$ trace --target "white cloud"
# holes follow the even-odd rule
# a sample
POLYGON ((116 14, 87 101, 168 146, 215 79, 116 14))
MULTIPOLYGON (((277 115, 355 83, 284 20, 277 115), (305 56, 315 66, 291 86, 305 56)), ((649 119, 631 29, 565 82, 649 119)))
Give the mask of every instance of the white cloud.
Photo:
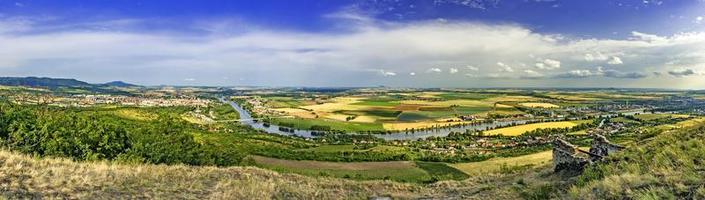
POLYGON ((623 62, 620 58, 616 56, 612 56, 610 60, 607 63, 611 65, 618 65, 623 64, 623 62))
POLYGON ((439 68, 429 68, 429 69, 425 71, 428 73, 439 73, 443 71, 439 68))
POLYGON ((450 68, 449 71, 450 74, 454 74, 458 72, 458 69, 456 68, 450 68))
POLYGON ((382 70, 377 71, 379 72, 379 74, 385 77, 394 76, 398 75, 394 72, 382 70))
POLYGON ((410 72, 409 75, 411 76, 415 76, 417 74, 414 72, 410 72))
POLYGON ((534 71, 530 69, 528 69, 524 70, 525 74, 521 77, 524 78, 539 78, 544 77, 544 75, 538 72, 534 71))
POLYGON ((514 69, 510 66, 502 62, 497 62, 496 64, 500 67, 499 70, 501 72, 514 72, 514 69))
POLYGON ((589 70, 572 70, 568 72, 563 74, 558 75, 557 77, 564 78, 583 78, 593 76, 596 74, 594 73, 589 70))
POLYGON ((185 78, 184 81, 188 81, 191 82, 197 80, 193 78, 185 78))
MULTIPOLYGON (((88 77, 87 81, 109 81, 118 75, 143 80, 145 84, 166 84, 183 82, 182 77, 192 77, 200 83, 227 84, 232 83, 206 77, 245 76, 254 84, 297 85, 315 84, 328 86, 338 84, 343 85, 380 84, 374 81, 387 81, 400 80, 399 84, 418 84, 412 86, 436 86, 440 85, 463 86, 460 82, 438 68, 428 66, 460 66, 464 63, 473 63, 464 70, 480 78, 497 76, 478 72, 501 72, 502 78, 520 78, 528 73, 527 68, 539 71, 546 77, 562 76, 581 77, 599 76, 625 78, 637 78, 655 71, 667 72, 675 67, 700 70, 705 64, 705 33, 694 32, 663 36, 634 32, 631 38, 619 39, 583 39, 538 33, 524 27, 510 24, 490 25, 481 23, 421 21, 405 23, 382 22, 362 17, 358 19, 366 23, 353 23, 354 28, 333 34, 291 31, 256 27, 235 33, 194 36, 155 31, 105 30, 62 29, 57 31, 26 19, 0 18, 0 46, 13 48, 0 48, 0 73, 8 75, 43 75, 81 78, 88 77), (388 77, 400 72, 435 73, 449 78, 439 78, 423 83, 393 79, 382 79, 376 74, 363 69, 378 69, 383 66, 388 77), (609 70, 597 71, 584 69, 586 62, 620 64, 619 71, 609 70), (324 78, 312 81, 310 74, 316 74, 324 78), (495 66, 499 68, 486 67, 481 70, 476 66, 495 66), (530 63, 525 68, 519 63, 530 63), (536 68, 554 71, 541 71, 536 68), (370 80, 362 83, 358 80, 370 80)), ((633 83, 649 87, 662 87, 657 78, 668 78, 664 76, 633 83)), ((514 80, 508 79, 499 82, 485 84, 512 84, 514 80)), ((565 85, 584 85, 585 82, 565 81, 565 85)), ((608 86, 613 83, 595 81, 593 85, 608 86)), ((349 15, 346 19, 354 19, 361 16, 349 15)), ((211 29, 216 33, 222 29, 211 29)), ((194 26, 185 22, 184 26, 194 26)), ((580 79, 587 82, 591 79, 580 79)))
POLYGON ((540 62, 537 62, 535 65, 536 68, 541 69, 550 70, 557 69, 561 67, 561 62, 557 60, 549 59, 545 59, 540 62))
POLYGON ((700 23, 703 21, 703 16, 698 16, 697 18, 696 16, 695 22, 699 24, 700 23))
POLYGON ((635 31, 633 31, 632 34, 633 37, 631 39, 635 40, 639 40, 649 42, 663 42, 667 40, 667 38, 658 36, 656 35, 643 33, 635 31))
POLYGON ((646 73, 636 72, 624 72, 612 69, 605 69, 599 65, 594 71, 588 70, 572 70, 568 72, 559 74, 554 77, 559 78, 584 78, 598 76, 621 79, 639 79, 647 77, 646 73))
POLYGON ((610 58, 609 57, 605 55, 600 52, 595 52, 597 53, 587 53, 584 55, 584 59, 587 61, 605 61, 610 58))

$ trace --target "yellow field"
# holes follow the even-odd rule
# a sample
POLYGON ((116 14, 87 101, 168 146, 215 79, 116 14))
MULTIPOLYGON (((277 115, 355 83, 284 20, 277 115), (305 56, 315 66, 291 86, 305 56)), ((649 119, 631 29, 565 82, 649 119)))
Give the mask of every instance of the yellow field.
POLYGON ((552 159, 552 150, 517 157, 513 157, 503 158, 505 157, 494 158, 484 161, 478 162, 462 163, 450 164, 450 166, 462 171, 469 175, 481 175, 485 174, 498 173, 500 170, 502 165, 511 166, 522 166, 531 165, 534 167, 538 167, 547 164, 549 164, 552 159))
POLYGON ((579 121, 571 121, 551 122, 537 123, 522 125, 515 126, 502 128, 486 131, 483 133, 486 135, 498 135, 513 136, 517 136, 529 131, 535 130, 541 128, 568 128, 576 126, 579 124, 589 122, 589 120, 581 120, 579 121))
POLYGON ((314 114, 310 111, 305 110, 296 108, 279 108, 273 110, 281 111, 287 113, 287 115, 289 115, 302 118, 311 119, 316 118, 316 115, 314 114))
POLYGON ((513 108, 513 106, 502 104, 495 104, 495 107, 498 108, 513 108))
POLYGON ((554 98, 563 100, 574 101, 592 101, 603 100, 599 98, 587 97, 583 97, 578 95, 580 94, 572 95, 556 95, 550 94, 547 96, 554 98))
POLYGON ((305 106, 302 106, 302 108, 323 112, 332 112, 340 110, 363 110, 368 109, 373 106, 357 105, 350 105, 359 102, 364 98, 354 97, 338 97, 333 99, 329 102, 321 104, 305 106))
POLYGON ((536 108, 559 108, 560 106, 554 104, 548 103, 542 103, 532 102, 528 102, 526 103, 519 103, 519 105, 527 107, 536 108))
POLYGON ((666 124, 655 127, 657 129, 672 129, 681 128, 690 127, 703 124, 705 123, 705 117, 701 117, 699 118, 698 118, 687 120, 673 124, 666 124))
POLYGON ((350 121, 352 122, 356 122, 371 123, 376 121, 376 118, 369 116, 358 116, 354 119, 350 121))

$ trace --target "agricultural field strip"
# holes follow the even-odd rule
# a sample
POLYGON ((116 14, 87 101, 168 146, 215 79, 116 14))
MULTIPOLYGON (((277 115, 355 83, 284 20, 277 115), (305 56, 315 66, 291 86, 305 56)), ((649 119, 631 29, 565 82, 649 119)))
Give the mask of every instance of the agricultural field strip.
POLYGON ((583 123, 587 123, 592 122, 589 120, 579 120, 575 121, 568 121, 550 122, 546 122, 529 124, 513 126, 502 128, 485 131, 484 134, 489 135, 495 135, 516 136, 520 135, 528 131, 532 131, 541 128, 570 128, 578 125, 583 123))

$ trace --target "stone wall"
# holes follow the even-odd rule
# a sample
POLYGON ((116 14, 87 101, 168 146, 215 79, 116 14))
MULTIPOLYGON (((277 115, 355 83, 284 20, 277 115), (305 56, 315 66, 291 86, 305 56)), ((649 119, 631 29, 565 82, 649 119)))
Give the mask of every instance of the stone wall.
POLYGON ((554 171, 558 172, 559 171, 567 170, 572 171, 583 170, 584 166, 590 163, 589 159, 579 156, 577 147, 564 140, 560 139, 556 139, 553 144, 554 145, 553 152, 553 159, 554 171))
POLYGON ((603 136, 598 134, 593 134, 594 138, 590 150, 586 152, 586 151, 578 149, 578 147, 562 139, 556 139, 553 143, 553 163, 555 172, 564 171, 582 171, 584 167, 600 160, 611 153, 624 149, 624 147, 614 144, 613 144, 603 136))

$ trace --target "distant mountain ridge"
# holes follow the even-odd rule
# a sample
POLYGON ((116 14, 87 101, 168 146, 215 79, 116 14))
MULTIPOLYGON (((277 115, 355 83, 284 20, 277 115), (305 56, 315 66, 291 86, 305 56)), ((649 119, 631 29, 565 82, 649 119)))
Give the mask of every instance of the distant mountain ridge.
POLYGON ((120 81, 114 81, 102 84, 93 84, 81 81, 75 79, 59 78, 37 77, 0 77, 0 85, 13 86, 19 86, 42 87, 56 88, 59 87, 99 87, 103 86, 120 87, 134 87, 139 85, 130 84, 120 81))
POLYGON ((139 85, 137 85, 128 83, 121 81, 112 81, 103 84, 101 84, 106 86, 121 87, 135 87, 139 85))

